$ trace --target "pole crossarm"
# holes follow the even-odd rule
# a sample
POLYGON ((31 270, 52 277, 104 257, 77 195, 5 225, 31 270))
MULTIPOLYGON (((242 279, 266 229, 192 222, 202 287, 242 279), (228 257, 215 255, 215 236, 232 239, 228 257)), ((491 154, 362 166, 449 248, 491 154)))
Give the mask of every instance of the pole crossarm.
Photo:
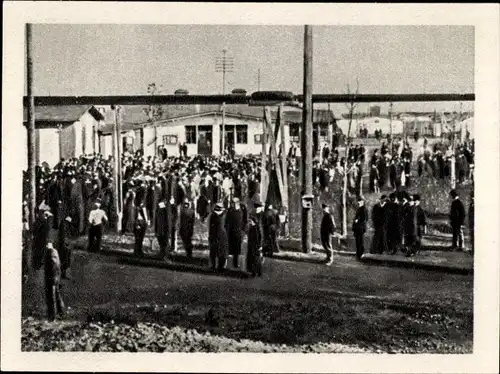
MULTIPOLYGON (((81 105, 172 105, 219 104, 226 103, 227 105, 236 104, 250 104, 252 101, 252 96, 236 95, 229 94, 227 95, 153 95, 107 96, 37 96, 34 98, 35 102, 35 106, 81 105)), ((364 103, 377 102, 407 102, 462 101, 475 101, 475 94, 471 93, 465 94, 358 94, 353 97, 353 95, 343 94, 320 94, 312 95, 312 103, 339 103, 360 102, 364 103)), ((299 102, 303 102, 303 95, 296 95, 295 100, 299 102)), ((28 98, 25 96, 23 100, 25 106, 28 106, 28 98)))

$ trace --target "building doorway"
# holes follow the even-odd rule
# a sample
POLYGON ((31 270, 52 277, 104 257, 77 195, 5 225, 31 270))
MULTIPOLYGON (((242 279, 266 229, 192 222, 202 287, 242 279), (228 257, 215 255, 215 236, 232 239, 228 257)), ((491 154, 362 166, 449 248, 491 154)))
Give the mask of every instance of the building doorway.
POLYGON ((199 126, 198 129, 198 154, 203 155, 211 155, 212 153, 213 145, 212 130, 212 126, 199 126))

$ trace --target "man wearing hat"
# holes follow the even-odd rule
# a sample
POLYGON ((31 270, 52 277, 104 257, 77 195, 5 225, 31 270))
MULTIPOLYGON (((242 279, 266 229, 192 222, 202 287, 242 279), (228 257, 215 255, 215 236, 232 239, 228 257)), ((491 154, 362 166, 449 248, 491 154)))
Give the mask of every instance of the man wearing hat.
POLYGON ((379 202, 376 203, 372 209, 372 219, 374 230, 375 230, 373 238, 372 247, 370 252, 376 254, 381 254, 388 251, 387 236, 387 226, 388 218, 386 213, 387 211, 386 205, 387 199, 387 195, 382 195, 379 202))
POLYGON ((225 219, 223 206, 221 203, 217 203, 214 208, 213 212, 210 216, 209 221, 209 238, 208 238, 211 263, 212 269, 216 270, 216 264, 219 271, 223 271, 225 269, 229 248, 227 233, 224 224, 225 219))
POLYGON ((387 237, 388 249, 391 254, 396 254, 400 248, 402 243, 402 239, 404 228, 402 222, 403 217, 401 213, 401 208, 397 199, 396 193, 392 192, 389 196, 389 200, 386 206, 386 220, 388 223, 387 232, 386 230, 387 237))
POLYGON ((180 236, 185 250, 188 258, 192 258, 192 251, 193 247, 192 243, 192 239, 194 231, 195 217, 195 212, 189 199, 186 198, 180 212, 179 231, 180 236))
POLYGON ((356 249, 356 259, 360 260, 364 252, 364 235, 366 231, 366 227, 368 219, 368 212, 366 208, 364 203, 364 199, 360 196, 358 196, 358 206, 355 217, 353 222, 353 226, 352 228, 355 239, 356 249))
POLYGON ((323 214, 320 230, 321 241, 323 248, 325 251, 327 256, 326 261, 326 265, 329 266, 333 263, 333 256, 332 239, 336 226, 333 217, 330 212, 330 208, 326 204, 322 204, 323 214))
POLYGON ((229 251, 233 258, 233 264, 234 268, 238 268, 239 264, 238 262, 241 252, 241 248, 243 236, 246 229, 247 222, 246 211, 238 198, 234 197, 232 201, 231 205, 227 211, 225 225, 228 237, 229 251))
POLYGON ((103 225, 109 221, 105 213, 101 208, 101 200, 97 199, 94 205, 94 209, 89 213, 88 223, 90 224, 88 238, 89 238, 88 247, 89 252, 100 252, 101 248, 102 230, 103 225))
POLYGON ((413 198, 414 197, 406 193, 404 194, 403 202, 405 207, 404 226, 404 230, 405 234, 404 239, 406 251, 406 256, 413 256, 416 252, 417 226, 417 210, 414 204, 413 198))
POLYGON ((47 246, 51 239, 50 235, 53 224, 53 216, 48 205, 43 202, 38 209, 39 213, 34 224, 33 229, 32 253, 32 257, 31 261, 33 269, 38 270, 42 268, 45 254, 47 246))
POLYGON ((450 195, 452 199, 449 218, 450 218, 450 224, 452 228, 452 250, 463 250, 464 238, 463 230, 463 226, 465 222, 465 209, 463 203, 462 203, 456 190, 451 190, 450 195))
POLYGON ((248 240, 246 265, 247 271, 251 273, 253 276, 262 275, 262 265, 263 261, 262 246, 262 240, 261 219, 263 210, 262 205, 259 201, 254 202, 255 213, 250 215, 249 220, 248 240))

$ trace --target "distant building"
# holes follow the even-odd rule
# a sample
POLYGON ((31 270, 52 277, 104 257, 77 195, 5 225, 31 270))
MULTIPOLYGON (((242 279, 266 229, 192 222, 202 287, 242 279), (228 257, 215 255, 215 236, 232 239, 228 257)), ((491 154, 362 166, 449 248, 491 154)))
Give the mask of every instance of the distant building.
MULTIPOLYGON (((79 156, 83 154, 89 154, 94 152, 98 152, 98 129, 105 119, 102 113, 93 106, 85 105, 65 105, 61 106, 41 106, 35 107, 35 147, 36 149, 35 158, 37 166, 43 162, 47 162, 51 167, 57 164, 62 157, 66 159, 79 156)), ((25 107, 24 114, 24 130, 23 132, 24 140, 23 144, 27 145, 27 110, 25 107)), ((27 147, 24 153, 27 156, 27 147)), ((27 157, 24 164, 27 165, 27 157)))

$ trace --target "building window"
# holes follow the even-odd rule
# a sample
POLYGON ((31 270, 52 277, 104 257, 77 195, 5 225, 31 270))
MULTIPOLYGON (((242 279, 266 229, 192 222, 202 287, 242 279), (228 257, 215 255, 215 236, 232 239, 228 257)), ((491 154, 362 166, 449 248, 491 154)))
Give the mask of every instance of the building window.
POLYGON ((163 144, 166 145, 173 145, 177 144, 178 139, 177 135, 164 135, 163 138, 163 144))
POLYGON ((297 124, 289 124, 289 132, 290 142, 299 142, 299 125, 297 124))
POLYGON ((186 126, 185 129, 186 132, 185 133, 186 144, 196 144, 196 126, 186 126))
POLYGON ((246 125, 237 125, 236 128, 236 143, 239 144, 247 144, 248 142, 248 126, 246 125))
POLYGON ((322 125, 320 125, 320 135, 319 133, 320 141, 323 142, 328 142, 328 125, 326 124, 322 125))

